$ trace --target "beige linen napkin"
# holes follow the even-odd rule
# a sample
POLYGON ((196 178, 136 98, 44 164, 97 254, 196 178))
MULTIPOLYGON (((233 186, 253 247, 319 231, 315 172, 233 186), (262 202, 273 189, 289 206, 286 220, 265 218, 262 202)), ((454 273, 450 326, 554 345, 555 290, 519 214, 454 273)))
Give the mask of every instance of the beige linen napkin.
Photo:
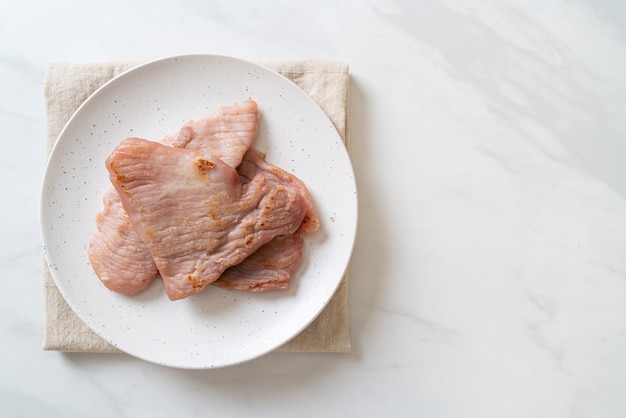
MULTIPOLYGON (((45 93, 47 116, 47 149, 49 153, 62 128, 80 104, 99 87, 118 74, 137 65, 131 62, 108 62, 104 63, 49 63, 45 84, 45 93)), ((347 108, 349 75, 347 63, 314 60, 292 60, 284 61, 260 62, 290 79, 307 93, 325 111, 336 127, 347 147, 347 108)), ((71 309, 58 290, 44 262, 44 281, 45 329, 43 349, 70 352, 91 352, 112 353, 120 351, 102 339, 83 323, 71 309)), ((346 274, 331 302, 312 324, 292 340, 276 351, 311 352, 350 352, 348 325, 348 278, 346 274)))

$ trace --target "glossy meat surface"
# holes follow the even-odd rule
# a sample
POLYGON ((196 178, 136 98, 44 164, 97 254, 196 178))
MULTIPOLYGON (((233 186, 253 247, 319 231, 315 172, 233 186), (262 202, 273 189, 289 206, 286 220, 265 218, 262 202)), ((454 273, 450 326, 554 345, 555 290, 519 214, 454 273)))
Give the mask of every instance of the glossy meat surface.
POLYGON ((258 120, 257 105, 255 101, 248 99, 240 105, 223 106, 203 118, 186 122, 181 128, 176 137, 167 137, 161 142, 172 147, 202 150, 210 153, 234 168, 239 166, 244 155, 248 150, 257 134, 258 120))
POLYGON ((230 290, 262 291, 288 288, 293 273, 299 265, 302 255, 303 238, 301 234, 297 233, 289 235, 278 236, 249 256, 242 262, 227 269, 212 285, 230 290))
POLYGON ((168 297, 174 301, 196 293, 219 278, 226 269, 239 263, 262 246, 277 236, 296 233, 310 209, 310 199, 304 185, 294 177, 283 177, 280 169, 273 174, 281 178, 280 184, 259 173, 255 174, 247 184, 242 184, 235 169, 219 159, 202 151, 168 147, 158 143, 136 138, 127 138, 117 147, 106 162, 111 180, 119 195, 131 222, 139 236, 147 246, 163 279, 168 297))
POLYGON ((158 270, 151 254, 145 244, 136 233, 115 189, 111 187, 105 193, 103 198, 104 210, 96 215, 97 232, 90 238, 88 253, 91 265, 99 278, 107 288, 126 295, 133 295, 143 290, 158 274, 158 270))
MULTIPOLYGON (((118 196, 112 186, 103 196, 104 210, 96 215, 97 230, 89 241, 88 256, 92 267, 104 285, 111 290, 128 295, 139 293, 158 275, 158 270, 148 249, 133 229, 118 196)), ((258 122, 257 103, 250 99, 239 105, 224 106, 198 120, 185 123, 177 135, 167 136, 161 142, 172 146, 206 151, 235 167, 241 163, 243 157, 256 137, 258 122)))

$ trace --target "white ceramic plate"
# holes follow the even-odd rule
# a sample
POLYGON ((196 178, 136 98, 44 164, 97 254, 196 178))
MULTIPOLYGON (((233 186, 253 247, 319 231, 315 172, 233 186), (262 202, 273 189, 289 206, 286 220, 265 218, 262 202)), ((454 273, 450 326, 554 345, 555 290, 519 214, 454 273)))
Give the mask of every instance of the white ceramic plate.
POLYGON ((101 337, 121 350, 144 360, 174 367, 200 369, 233 365, 256 358, 286 343, 312 322, 333 296, 346 269, 354 243, 357 218, 356 188, 350 160, 338 133, 323 111, 301 90, 285 78, 261 66, 233 58, 210 55, 191 55, 163 59, 139 66, 115 78, 94 93, 76 112, 62 131, 49 160, 42 189, 41 218, 45 257, 58 288, 76 314, 101 337), (176 131, 187 119, 200 117, 220 106, 244 101, 249 96, 257 101, 261 116, 258 136, 253 145, 266 152, 268 161, 295 174, 305 182, 311 192, 321 223, 321 229, 306 239, 302 263, 296 272, 289 290, 251 293, 209 287, 196 296, 174 302, 167 300, 161 281, 157 280, 143 293, 129 297, 111 292, 100 283, 87 260, 87 243, 95 228, 94 216, 102 209, 102 194, 109 184, 104 160, 121 140, 131 135, 157 140, 176 131))

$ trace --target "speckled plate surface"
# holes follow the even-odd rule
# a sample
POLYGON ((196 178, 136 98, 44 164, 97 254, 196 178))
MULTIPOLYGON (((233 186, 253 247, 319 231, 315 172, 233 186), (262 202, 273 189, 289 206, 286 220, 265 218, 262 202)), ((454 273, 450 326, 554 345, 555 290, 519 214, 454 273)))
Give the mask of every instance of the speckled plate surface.
POLYGON ((42 191, 41 220, 45 255, 52 275, 61 293, 78 316, 101 337, 121 350, 144 360, 173 367, 199 369, 228 366, 254 359, 286 343, 313 321, 331 299, 343 276, 353 247, 357 218, 356 189, 350 160, 339 135, 322 110, 301 90, 282 76, 255 64, 233 58, 210 55, 191 55, 163 59, 139 66, 115 78, 98 90, 78 109, 61 133, 48 162, 42 191), (87 243, 95 228, 94 216, 102 207, 102 194, 109 184, 104 160, 121 140, 131 135, 157 140, 176 131, 187 119, 200 117, 220 106, 242 101, 249 97, 257 101, 261 116, 258 136, 253 146, 266 152, 268 161, 294 173, 306 183, 313 197, 322 227, 305 241, 303 260, 295 275, 289 290, 254 293, 231 291, 210 287, 194 297, 174 302, 168 301, 161 282, 156 279, 144 293, 131 297, 120 295, 106 289, 94 274, 87 257, 87 243))

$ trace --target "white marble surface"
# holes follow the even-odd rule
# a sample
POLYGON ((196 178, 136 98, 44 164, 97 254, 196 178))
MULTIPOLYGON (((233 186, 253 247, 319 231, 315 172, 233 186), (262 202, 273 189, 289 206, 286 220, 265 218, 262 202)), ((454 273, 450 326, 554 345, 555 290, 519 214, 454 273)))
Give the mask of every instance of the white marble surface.
POLYGON ((313 2, 197 1, 7 1, 0 2, 0 124, 3 128, 1 225, 0 384, 1 417, 266 416, 578 417, 625 417, 626 405, 626 8, 621 0, 537 1, 317 1, 313 2), (348 61, 351 65, 351 133, 353 161, 359 187, 360 227, 351 266, 350 314, 353 351, 349 355, 274 353, 240 366, 210 371, 185 371, 160 367, 123 355, 65 354, 41 351, 43 324, 39 219, 39 191, 44 169, 45 114, 43 86, 47 61, 145 60, 183 53, 219 53, 252 60, 314 57, 348 61))

